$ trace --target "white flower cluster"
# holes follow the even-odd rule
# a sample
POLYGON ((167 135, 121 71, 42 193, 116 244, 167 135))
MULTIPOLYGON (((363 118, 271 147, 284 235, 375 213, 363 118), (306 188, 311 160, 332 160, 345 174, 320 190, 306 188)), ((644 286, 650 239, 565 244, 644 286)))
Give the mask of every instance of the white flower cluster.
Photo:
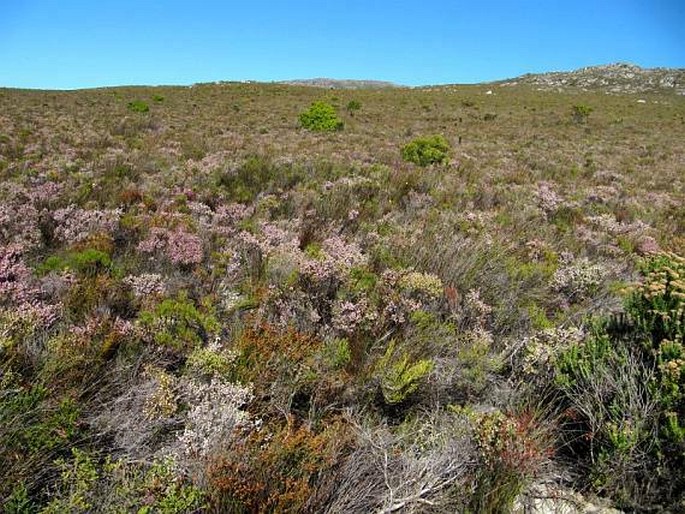
POLYGON ((205 457, 209 455, 231 436, 235 429, 250 424, 249 414, 241 409, 253 399, 252 389, 238 384, 226 383, 215 378, 209 383, 202 383, 194 381, 184 381, 184 395, 191 406, 184 431, 179 435, 182 451, 186 456, 194 456, 205 457))
POLYGON ((582 258, 571 262, 560 268, 554 273, 551 285, 552 289, 563 294, 571 301, 579 301, 585 299, 597 289, 601 283, 604 272, 603 266, 591 263, 587 258, 582 258))
POLYGON ((164 277, 158 274, 148 273, 144 273, 139 275, 129 275, 123 280, 125 284, 131 287, 132 291, 136 298, 140 298, 152 295, 162 295, 166 293, 166 285, 164 277))
POLYGON ((524 345, 524 354, 522 362, 522 370, 525 375, 538 375, 541 370, 548 368, 551 363, 553 363, 555 356, 562 350, 583 340, 584 334, 580 329, 573 327, 567 328, 552 328, 543 330, 526 339, 524 345))

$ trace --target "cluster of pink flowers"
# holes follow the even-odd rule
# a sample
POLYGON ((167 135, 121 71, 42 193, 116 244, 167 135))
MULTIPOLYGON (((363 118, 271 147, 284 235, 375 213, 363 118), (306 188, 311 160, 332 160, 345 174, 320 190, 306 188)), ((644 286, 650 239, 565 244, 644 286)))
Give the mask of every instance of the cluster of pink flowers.
POLYGON ((360 330, 372 328, 379 318, 378 312, 372 308, 369 301, 363 297, 354 302, 346 300, 336 302, 333 306, 332 311, 333 315, 332 320, 332 324, 335 329, 345 334, 350 334, 360 330))
POLYGON ((212 222, 214 215, 213 211, 207 204, 196 201, 190 201, 186 204, 188 209, 199 230, 203 232, 209 231, 212 227, 212 222))
POLYGON ((250 217, 254 212, 254 207, 236 203, 224 205, 217 208, 213 214, 212 223, 212 228, 213 232, 220 236, 229 237, 234 235, 238 231, 237 224, 243 220, 250 217))
POLYGON ((186 169, 195 173, 205 174, 209 174, 217 170, 225 169, 234 166, 235 164, 229 153, 225 151, 220 151, 207 155, 198 161, 191 159, 185 162, 186 169))
POLYGON ((74 205, 71 205, 66 208, 57 210, 53 212, 52 216, 57 225, 54 234, 61 241, 67 243, 80 242, 97 233, 106 233, 111 234, 118 228, 119 222, 122 212, 120 209, 110 210, 88 210, 80 208, 74 205))
POLYGON ((197 235, 187 232, 183 229, 179 228, 172 230, 160 227, 152 227, 147 238, 139 243, 138 250, 143 253, 154 254, 163 253, 173 264, 188 265, 200 264, 204 257, 203 242, 197 235))
POLYGON ((40 214, 36 208, 29 203, 12 204, 7 203, 0 205, 0 241, 17 243, 26 248, 34 248, 40 245, 41 241, 41 232, 39 228, 40 214))
POLYGON ((265 255, 269 255, 277 251, 295 251, 298 247, 298 239, 295 233, 289 229, 280 227, 273 223, 260 223, 261 236, 258 243, 260 248, 265 255))
POLYGON ((536 196, 539 208, 547 215, 554 213, 564 202, 563 198, 554 191, 551 184, 547 182, 540 182, 536 192, 536 196))
POLYGON ((199 264, 204 258, 203 244, 201 239, 196 235, 181 230, 177 230, 170 233, 168 239, 167 254, 171 262, 175 264, 188 265, 199 264))
POLYGON ((269 287, 268 301, 259 308, 259 316, 273 325, 282 329, 295 326, 298 330, 309 331, 321 321, 321 317, 312 304, 310 295, 299 289, 290 287, 284 290, 283 291, 273 286, 269 287))
POLYGON ((33 204, 46 204, 54 201, 59 198, 63 190, 63 184, 49 181, 45 182, 32 184, 30 189, 27 192, 28 200, 33 204))
POLYGON ((0 248, 0 307, 13 310, 16 315, 29 318, 43 326, 49 326, 56 321, 59 315, 59 307, 45 303, 41 298, 42 294, 40 288, 35 284, 30 271, 22 259, 24 250, 20 245, 12 244, 0 248))
POLYGON ((104 319, 96 315, 94 315, 89 317, 84 323, 77 325, 72 325, 69 331, 71 335, 80 340, 91 340, 97 335, 101 333, 104 327, 104 319))
POLYGON ((366 265, 368 261, 367 257, 356 243, 346 241, 342 238, 338 236, 332 236, 323 241, 321 248, 321 256, 316 258, 311 258, 303 253, 300 253, 300 270, 302 274, 307 276, 318 282, 327 281, 333 279, 343 279, 349 272, 352 268, 366 265))
POLYGON ((147 237, 137 245, 137 249, 139 252, 152 254, 154 253, 163 251, 166 247, 168 235, 168 229, 161 227, 152 227, 149 231, 147 237))
POLYGON ((600 186, 595 186, 586 194, 586 200, 591 203, 602 204, 607 205, 614 201, 619 200, 621 192, 617 188, 612 185, 605 186, 599 185, 600 186))
POLYGON ((463 308, 465 316, 474 323, 478 327, 485 328, 492 312, 492 307, 483 301, 478 290, 469 290, 465 297, 464 296, 463 308))
POLYGON ((592 226, 601 230, 611 235, 622 235, 624 234, 637 236, 642 235, 651 230, 651 227, 647 224, 640 220, 630 223, 622 222, 617 220, 616 217, 610 214, 601 214, 596 216, 590 216, 586 219, 592 226))
POLYGON ((355 267, 365 265, 368 261, 367 256, 363 254, 359 246, 353 242, 349 242, 338 236, 333 236, 328 238, 322 243, 322 247, 328 259, 334 262, 337 269, 342 272, 346 272, 355 267))
POLYGON ((135 332, 135 326, 131 321, 123 319, 117 316, 113 318, 108 314, 96 315, 91 316, 83 323, 79 325, 74 325, 70 327, 70 334, 82 340, 90 340, 99 335, 102 336, 111 331, 122 337, 127 337, 132 336, 135 332))
POLYGON ((421 303, 411 298, 403 297, 396 297, 387 302, 383 310, 383 317, 388 322, 395 325, 402 325, 407 322, 409 315, 414 312, 421 310, 421 303))
POLYGON ((552 289, 564 295, 571 301, 580 301, 588 297, 593 291, 597 289, 602 282, 607 270, 600 265, 591 263, 587 258, 583 258, 575 259, 571 256, 563 254, 561 265, 554 274, 552 278, 552 289))
POLYGON ((28 301, 33 297, 35 292, 30 285, 31 277, 30 271, 22 260, 23 248, 17 244, 11 244, 0 248, 0 303, 16 304, 28 301))
POLYGON ((610 253, 620 253, 617 243, 618 236, 628 237, 634 244, 636 251, 641 254, 645 254, 658 252, 660 248, 657 241, 651 236, 657 232, 648 224, 640 220, 629 222, 619 221, 613 214, 602 214, 594 216, 590 216, 585 219, 587 223, 577 228, 576 233, 577 237, 587 245, 592 247, 601 246, 610 253))
POLYGON ((18 305, 15 312, 20 317, 32 320, 36 327, 47 328, 51 327, 61 317, 61 306, 57 305, 48 304, 35 299, 18 305))

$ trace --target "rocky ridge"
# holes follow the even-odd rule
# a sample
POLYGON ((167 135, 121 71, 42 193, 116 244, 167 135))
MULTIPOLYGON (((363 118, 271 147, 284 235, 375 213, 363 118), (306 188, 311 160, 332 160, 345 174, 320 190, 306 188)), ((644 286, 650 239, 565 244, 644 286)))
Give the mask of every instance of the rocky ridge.
POLYGON ((519 84, 526 84, 534 86, 541 90, 556 90, 560 91, 569 89, 590 90, 603 90, 611 94, 662 93, 674 93, 680 95, 685 95, 685 69, 667 68, 642 68, 636 65, 625 63, 616 63, 607 65, 585 67, 574 71, 566 72, 554 72, 539 74, 528 74, 512 79, 496 82, 501 86, 511 86, 519 84))

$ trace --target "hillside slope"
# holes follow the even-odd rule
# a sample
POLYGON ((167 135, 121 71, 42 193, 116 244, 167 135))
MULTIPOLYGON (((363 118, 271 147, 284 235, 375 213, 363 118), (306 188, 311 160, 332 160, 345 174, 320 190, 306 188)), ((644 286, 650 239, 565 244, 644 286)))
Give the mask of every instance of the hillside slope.
POLYGON ((685 274, 685 97, 661 89, 634 96, 578 88, 547 91, 523 78, 516 83, 426 88, 326 89, 278 84, 226 83, 176 87, 127 87, 65 92, 0 89, 0 463, 0 501, 7 512, 309 512, 348 513, 504 512, 514 509, 578 509, 579 491, 594 502, 634 511, 682 508, 685 497, 685 351, 683 347, 685 274), (300 126, 330 116, 337 111, 332 132, 313 132, 300 126))

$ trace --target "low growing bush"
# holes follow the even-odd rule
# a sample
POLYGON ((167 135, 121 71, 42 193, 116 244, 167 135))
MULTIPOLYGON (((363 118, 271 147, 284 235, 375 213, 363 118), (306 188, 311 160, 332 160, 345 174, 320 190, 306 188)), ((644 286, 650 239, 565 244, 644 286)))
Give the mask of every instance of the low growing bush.
POLYGON ((379 376, 381 390, 385 403, 389 405, 397 405, 406 401, 412 393, 414 393, 432 370, 434 365, 430 359, 424 359, 412 362, 407 352, 403 352, 400 356, 396 356, 396 344, 393 340, 388 347, 384 355, 377 364, 377 372, 379 376))
POLYGON ((194 303, 183 294, 175 298, 170 298, 163 301, 152 310, 145 311, 140 314, 139 321, 147 336, 162 346, 169 346, 176 349, 195 348, 209 340, 211 335, 217 333, 220 327, 218 322, 211 311, 205 304, 198 309, 194 303))
POLYGON ((402 147, 401 152, 402 157, 405 161, 410 162, 423 167, 433 164, 442 164, 447 162, 450 149, 449 142, 441 135, 434 135, 415 139, 402 147))
POLYGON ((132 111, 133 112, 141 113, 145 113, 149 111, 149 107, 148 104, 140 100, 135 100, 133 101, 128 103, 128 109, 132 111))
POLYGON ((582 104, 577 104, 572 107, 572 113, 573 119, 576 123, 580 124, 584 124, 593 110, 590 106, 582 104))
POLYGON ((302 126, 307 129, 318 132, 331 132, 341 130, 344 124, 339 118, 334 107, 328 103, 323 101, 317 101, 312 104, 309 109, 299 115, 299 120, 302 126))

